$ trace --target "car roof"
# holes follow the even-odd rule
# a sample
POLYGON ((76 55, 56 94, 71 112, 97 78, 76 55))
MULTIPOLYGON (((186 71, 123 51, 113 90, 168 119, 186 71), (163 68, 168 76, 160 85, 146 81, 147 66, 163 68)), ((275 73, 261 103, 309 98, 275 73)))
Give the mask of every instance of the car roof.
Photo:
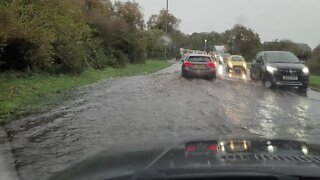
POLYGON ((195 56, 208 57, 212 57, 210 55, 202 54, 190 54, 187 56, 195 56))
POLYGON ((281 53, 279 52, 288 53, 292 53, 288 51, 261 51, 264 53, 281 53))

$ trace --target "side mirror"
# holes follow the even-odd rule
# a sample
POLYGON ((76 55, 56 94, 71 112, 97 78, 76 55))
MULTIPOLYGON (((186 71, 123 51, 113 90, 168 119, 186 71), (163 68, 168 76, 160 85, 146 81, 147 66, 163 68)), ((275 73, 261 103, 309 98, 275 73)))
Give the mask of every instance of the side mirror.
POLYGON ((260 64, 264 63, 263 62, 262 59, 256 59, 256 62, 260 64))
POLYGON ((184 59, 182 59, 179 61, 184 62, 184 59))

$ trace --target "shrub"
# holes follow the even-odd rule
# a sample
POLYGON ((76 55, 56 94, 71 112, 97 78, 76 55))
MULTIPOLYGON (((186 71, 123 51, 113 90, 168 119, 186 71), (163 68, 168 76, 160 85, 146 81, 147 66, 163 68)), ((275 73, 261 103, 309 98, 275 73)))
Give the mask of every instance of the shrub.
POLYGON ((307 61, 307 66, 309 67, 311 74, 316 75, 320 75, 320 61, 317 61, 313 60, 315 61, 307 61))
POLYGON ((56 52, 56 61, 57 72, 64 73, 69 73, 78 74, 82 72, 88 68, 89 66, 86 57, 86 49, 84 46, 77 44, 72 44, 70 43, 65 45, 57 47, 55 50, 56 52))
POLYGON ((117 50, 113 52, 113 56, 117 59, 117 62, 114 64, 112 65, 115 67, 125 67, 125 66, 129 61, 128 57, 121 51, 119 50, 117 50))

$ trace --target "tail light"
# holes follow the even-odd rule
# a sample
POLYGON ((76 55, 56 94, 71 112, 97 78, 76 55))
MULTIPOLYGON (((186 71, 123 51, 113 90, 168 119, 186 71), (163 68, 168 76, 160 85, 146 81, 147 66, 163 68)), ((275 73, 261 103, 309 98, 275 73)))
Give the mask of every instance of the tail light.
POLYGON ((188 152, 192 152, 196 151, 196 146, 191 144, 189 145, 187 145, 186 150, 188 152))
POLYGON ((214 68, 216 66, 214 62, 208 62, 207 65, 209 68, 214 68))
POLYGON ((217 151, 218 149, 218 145, 217 144, 213 144, 209 146, 208 145, 208 150, 213 151, 217 151))
POLYGON ((193 65, 192 62, 186 61, 186 63, 185 61, 183 65, 186 67, 189 67, 193 65))

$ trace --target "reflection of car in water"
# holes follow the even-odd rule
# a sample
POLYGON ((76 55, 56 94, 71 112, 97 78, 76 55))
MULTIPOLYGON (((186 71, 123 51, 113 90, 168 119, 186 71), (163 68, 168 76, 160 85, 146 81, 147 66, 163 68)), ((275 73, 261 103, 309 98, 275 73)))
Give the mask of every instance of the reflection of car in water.
POLYGON ((247 68, 247 64, 245 60, 242 56, 238 55, 234 55, 230 56, 227 60, 226 67, 227 72, 235 72, 237 74, 242 74, 242 73, 246 74, 247 68))
POLYGON ((191 54, 185 59, 182 65, 182 76, 186 78, 193 77, 206 77, 211 79, 215 79, 216 77, 216 65, 214 61, 212 59, 210 55, 195 54, 191 54))
POLYGON ((265 51, 258 53, 252 64, 250 72, 250 76, 252 80, 261 80, 267 87, 282 86, 297 86, 300 90, 304 91, 308 88, 309 82, 309 69, 302 63, 299 60, 295 55, 289 52, 277 51, 265 51))
POLYGON ((92 180, 109 179, 210 179, 309 179, 320 179, 320 168, 319 145, 309 144, 302 142, 289 140, 236 138, 238 139, 222 138, 220 139, 207 139, 186 141, 173 145, 168 144, 164 145, 159 142, 153 146, 147 145, 142 146, 140 145, 133 146, 127 145, 114 151, 108 151, 101 153, 75 165, 59 173, 50 179, 60 179, 88 179, 92 180))

